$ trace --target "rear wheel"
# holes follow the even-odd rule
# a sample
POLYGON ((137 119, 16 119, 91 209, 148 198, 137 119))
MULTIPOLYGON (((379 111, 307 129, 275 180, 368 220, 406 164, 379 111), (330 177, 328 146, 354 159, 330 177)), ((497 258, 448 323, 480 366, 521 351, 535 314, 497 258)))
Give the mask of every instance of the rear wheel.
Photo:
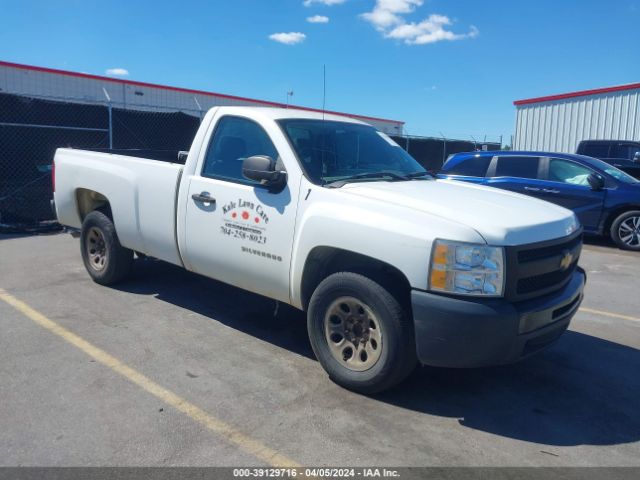
POLYGON ((610 233, 612 239, 619 248, 627 250, 640 251, 640 213, 639 209, 634 211, 628 211, 622 214, 615 219, 612 224, 610 233))
POLYGON ((113 221, 102 211, 93 211, 86 216, 83 222, 81 236, 81 253, 86 270, 94 281, 103 285, 115 284, 125 278, 130 272, 133 259, 133 251, 122 247, 118 239, 113 221))
POLYGON ((364 276, 347 271, 331 275, 321 282, 311 298, 308 314, 308 330, 312 347, 319 361, 334 382, 346 388, 362 393, 371 394, 390 388, 403 380, 416 366, 416 356, 413 329, 409 316, 395 297, 379 284, 364 276))

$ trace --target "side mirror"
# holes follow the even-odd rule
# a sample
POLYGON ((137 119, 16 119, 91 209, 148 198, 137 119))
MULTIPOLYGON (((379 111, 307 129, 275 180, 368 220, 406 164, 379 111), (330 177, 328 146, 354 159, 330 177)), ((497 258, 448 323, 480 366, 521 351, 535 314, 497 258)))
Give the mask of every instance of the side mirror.
POLYGON ((604 178, 600 175, 595 173, 591 173, 587 178, 587 180, 592 190, 597 191, 601 190, 604 188, 605 182, 604 178))
POLYGON ((636 151, 633 157, 633 162, 638 163, 640 163, 640 151, 636 151))
POLYGON ((267 155, 256 155, 243 159, 242 172, 244 177, 250 180, 259 182, 262 185, 273 187, 277 187, 282 186, 286 183, 287 175, 286 171, 276 171, 276 161, 267 155))

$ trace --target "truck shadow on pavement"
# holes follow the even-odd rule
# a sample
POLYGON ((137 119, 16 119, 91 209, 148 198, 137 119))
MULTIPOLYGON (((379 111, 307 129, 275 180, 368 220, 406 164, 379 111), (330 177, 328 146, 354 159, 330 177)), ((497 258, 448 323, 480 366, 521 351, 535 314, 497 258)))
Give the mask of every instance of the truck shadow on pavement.
POLYGON ((137 294, 154 295, 157 299, 205 316, 232 328, 302 356, 315 360, 306 331, 306 319, 305 314, 288 305, 280 303, 277 308, 274 300, 192 273, 167 263, 150 259, 136 260, 131 280, 116 286, 118 290, 137 294))
POLYGON ((556 344, 545 351, 516 364, 490 368, 470 369, 448 369, 424 367, 418 370, 398 389, 378 395, 377 399, 404 408, 432 415, 458 418, 460 425, 501 436, 535 443, 559 446, 590 445, 610 445, 640 441, 640 411, 637 406, 640 392, 640 350, 574 331, 567 331, 556 344))
MULTIPOLYGON (((473 429, 518 440, 556 446, 595 445, 613 445, 640 441, 640 350, 592 336, 568 330, 554 346, 518 364, 490 368, 468 369, 419 368, 402 384, 390 391, 366 399, 425 414, 459 419, 460 425, 473 429)), ((302 356, 315 359, 307 337, 305 314, 283 304, 275 315, 275 301, 182 270, 162 262, 145 260, 136 262, 135 274, 131 281, 121 284, 117 289, 137 294, 153 295, 158 299, 208 317, 232 328, 302 356)), ((345 407, 353 402, 345 390, 345 407)))

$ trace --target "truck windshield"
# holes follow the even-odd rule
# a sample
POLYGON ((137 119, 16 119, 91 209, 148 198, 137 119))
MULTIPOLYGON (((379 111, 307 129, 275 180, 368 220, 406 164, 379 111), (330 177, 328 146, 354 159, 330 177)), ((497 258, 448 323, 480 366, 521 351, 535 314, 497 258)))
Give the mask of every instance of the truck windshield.
POLYGON ((388 180, 386 181, 410 180, 415 178, 430 177, 429 173, 411 156, 386 135, 369 126, 345 122, 302 119, 287 119, 279 121, 308 177, 315 183, 324 185, 331 184, 338 185, 353 181, 388 180))

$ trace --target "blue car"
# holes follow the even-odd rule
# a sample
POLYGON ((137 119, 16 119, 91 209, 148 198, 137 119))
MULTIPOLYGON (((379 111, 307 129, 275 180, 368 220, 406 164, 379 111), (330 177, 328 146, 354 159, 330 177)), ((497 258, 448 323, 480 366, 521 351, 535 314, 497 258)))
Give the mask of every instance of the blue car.
POLYGON ((438 174, 439 178, 465 181, 499 188, 531 196, 557 204, 574 211, 584 228, 585 234, 608 235, 622 249, 640 251, 640 181, 611 165, 595 158, 574 154, 520 151, 480 151, 454 154, 446 162, 438 174))

